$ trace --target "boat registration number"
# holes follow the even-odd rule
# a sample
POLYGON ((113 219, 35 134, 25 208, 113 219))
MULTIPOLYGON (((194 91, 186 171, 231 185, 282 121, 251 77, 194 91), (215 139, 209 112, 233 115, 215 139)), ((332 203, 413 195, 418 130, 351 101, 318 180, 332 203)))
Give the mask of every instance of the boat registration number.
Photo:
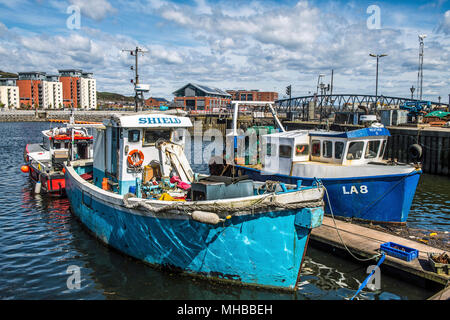
POLYGON ((368 193, 368 187, 365 185, 360 185, 359 188, 356 186, 352 185, 348 191, 346 188, 346 186, 342 186, 343 194, 349 195, 347 194, 359 194, 359 193, 363 194, 368 193))

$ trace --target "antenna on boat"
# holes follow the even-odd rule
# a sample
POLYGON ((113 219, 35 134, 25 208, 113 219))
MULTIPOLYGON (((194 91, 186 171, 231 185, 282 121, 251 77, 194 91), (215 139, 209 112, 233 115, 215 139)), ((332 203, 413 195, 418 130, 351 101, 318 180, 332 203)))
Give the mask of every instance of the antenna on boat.
POLYGON ((130 52, 130 56, 131 55, 135 57, 135 67, 131 66, 131 70, 133 70, 134 68, 135 73, 135 77, 134 81, 132 78, 131 82, 134 83, 135 97, 135 112, 141 111, 140 110, 139 104, 140 100, 143 100, 143 92, 149 90, 142 90, 139 86, 138 62, 138 59, 139 53, 143 54, 147 52, 149 52, 136 46, 136 48, 131 50, 127 50, 125 49, 121 51, 130 52))

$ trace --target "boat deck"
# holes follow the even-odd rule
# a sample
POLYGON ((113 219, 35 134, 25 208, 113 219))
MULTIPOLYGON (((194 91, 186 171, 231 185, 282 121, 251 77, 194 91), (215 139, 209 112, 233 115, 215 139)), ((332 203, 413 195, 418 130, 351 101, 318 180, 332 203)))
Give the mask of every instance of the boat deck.
MULTIPOLYGON (((428 252, 439 253, 445 252, 443 250, 390 234, 358 225, 338 220, 334 220, 338 229, 343 241, 352 253, 359 257, 369 257, 379 253, 380 244, 388 242, 392 242, 419 250, 419 257, 409 262, 391 256, 386 254, 385 260, 381 266, 381 269, 387 266, 396 273, 407 278, 418 278, 424 280, 428 280, 438 284, 446 286, 450 280, 450 276, 435 273, 428 261, 428 252)), ((325 216, 321 226, 312 230, 311 236, 311 240, 336 248, 345 250, 337 232, 332 218, 325 216)), ((369 263, 375 261, 370 259, 369 263)))

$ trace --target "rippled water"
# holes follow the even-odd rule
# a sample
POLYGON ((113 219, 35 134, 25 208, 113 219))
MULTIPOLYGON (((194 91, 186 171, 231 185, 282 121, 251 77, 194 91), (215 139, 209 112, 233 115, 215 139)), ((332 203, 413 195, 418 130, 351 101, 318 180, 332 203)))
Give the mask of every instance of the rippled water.
MULTIPOLYGON (((23 149, 26 143, 41 141, 40 132, 50 126, 46 123, 0 123, 0 147, 1 153, 0 164, 2 171, 0 182, 0 299, 221 299, 346 299, 353 295, 366 275, 366 267, 332 255, 310 246, 308 250, 301 278, 301 286, 297 294, 282 294, 264 290, 257 290, 218 284, 156 270, 103 245, 92 236, 70 213, 68 200, 34 195, 28 176, 20 172, 23 149), (81 289, 68 289, 67 282, 69 275, 66 268, 73 265, 81 268, 81 289)), ((449 201, 450 179, 423 176, 414 203, 409 224, 416 227, 449 230, 449 201)), ((364 291, 358 298, 365 299, 425 299, 434 293, 387 276, 382 275, 382 289, 376 292, 364 291)))

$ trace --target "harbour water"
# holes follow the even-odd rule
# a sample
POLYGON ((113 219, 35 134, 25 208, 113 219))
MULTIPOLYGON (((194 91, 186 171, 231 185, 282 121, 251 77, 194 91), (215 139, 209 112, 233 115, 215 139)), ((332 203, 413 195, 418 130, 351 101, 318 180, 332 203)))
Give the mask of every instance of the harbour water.
MULTIPOLYGON (((64 198, 50 198, 34 194, 27 175, 19 172, 23 161, 23 149, 26 143, 41 141, 40 131, 48 128, 50 124, 41 122, 29 123, 11 122, 0 124, 0 146, 2 153, 0 160, 2 171, 0 187, 0 299, 214 299, 336 299, 340 300, 350 298, 356 291, 366 276, 366 266, 333 255, 309 245, 301 277, 301 286, 296 294, 290 294, 222 285, 153 269, 133 259, 127 257, 103 245, 84 229, 70 213, 68 200, 64 198), (72 265, 80 268, 81 287, 69 289, 67 282, 71 274, 66 271, 72 265)), ((444 232, 450 230, 450 179, 425 174, 420 181, 408 221, 408 227, 435 230, 444 232)), ((435 293, 383 274, 380 290, 373 292, 365 290, 359 295, 359 299, 425 299, 435 293)), ((206 164, 193 169, 206 170, 206 164)))

